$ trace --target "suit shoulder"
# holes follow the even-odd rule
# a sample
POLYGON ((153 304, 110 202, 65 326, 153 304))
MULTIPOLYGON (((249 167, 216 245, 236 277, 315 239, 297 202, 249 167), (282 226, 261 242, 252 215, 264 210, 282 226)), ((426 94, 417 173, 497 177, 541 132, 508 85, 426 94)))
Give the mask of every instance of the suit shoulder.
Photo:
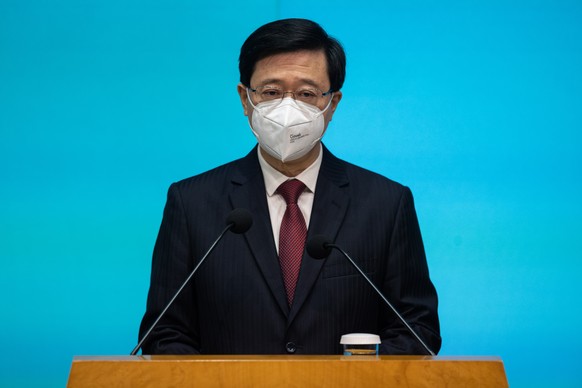
POLYGON ((324 157, 321 172, 341 187, 346 184, 355 189, 369 190, 380 189, 401 193, 410 189, 405 186, 385 176, 354 164, 339 158, 334 155, 324 146, 324 157))
POLYGON ((348 165, 348 173, 352 176, 359 176, 363 179, 367 179, 373 181, 383 182, 384 184, 392 186, 402 188, 406 186, 385 176, 378 173, 356 165, 346 162, 348 165))
POLYGON ((196 175, 175 182, 170 186, 181 190, 214 190, 214 189, 226 187, 228 182, 240 179, 241 174, 240 173, 241 169, 250 170, 245 167, 251 163, 253 163, 252 156, 250 154, 245 157, 237 159, 196 175))
POLYGON ((362 190, 375 190, 388 191, 393 193, 397 193, 401 195, 405 192, 409 192, 411 190, 406 186, 385 176, 378 173, 346 161, 340 160, 345 166, 346 174, 349 180, 350 184, 362 190))

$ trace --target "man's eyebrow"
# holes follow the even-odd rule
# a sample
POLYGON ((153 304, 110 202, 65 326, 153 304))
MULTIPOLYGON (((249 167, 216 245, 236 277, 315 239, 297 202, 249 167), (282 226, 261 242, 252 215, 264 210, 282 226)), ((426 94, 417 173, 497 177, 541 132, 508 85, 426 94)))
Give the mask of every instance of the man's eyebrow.
POLYGON ((283 82, 279 79, 275 78, 271 78, 269 79, 263 80, 260 85, 261 86, 263 86, 269 84, 279 84, 283 82))
MULTIPOLYGON (((270 78, 262 81, 260 85, 256 85, 258 86, 262 86, 270 84, 274 84, 278 85, 284 82, 281 79, 277 78, 270 78)), ((300 83, 309 85, 314 87, 320 89, 320 87, 314 80, 305 78, 299 79, 300 83)))

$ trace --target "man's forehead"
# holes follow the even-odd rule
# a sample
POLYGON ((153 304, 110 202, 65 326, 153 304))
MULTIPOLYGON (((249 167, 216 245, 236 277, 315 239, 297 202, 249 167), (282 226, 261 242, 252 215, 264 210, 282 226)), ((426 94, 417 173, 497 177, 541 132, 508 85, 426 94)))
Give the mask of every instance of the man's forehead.
POLYGON ((324 52, 320 50, 302 50, 292 52, 278 53, 263 58, 256 63, 251 79, 262 84, 269 83, 276 83, 278 84, 291 82, 298 83, 304 83, 320 87, 322 83, 329 83, 329 78, 327 70, 327 61, 324 52))

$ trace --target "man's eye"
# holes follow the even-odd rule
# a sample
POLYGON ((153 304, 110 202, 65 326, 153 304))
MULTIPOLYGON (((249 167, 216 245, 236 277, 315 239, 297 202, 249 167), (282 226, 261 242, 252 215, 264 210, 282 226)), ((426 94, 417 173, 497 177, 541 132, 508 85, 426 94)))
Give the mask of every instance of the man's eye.
POLYGON ((317 96, 317 95, 314 91, 310 90, 300 90, 296 92, 296 96, 299 98, 313 98, 317 96))
POLYGON ((264 89, 261 94, 266 97, 274 97, 279 96, 281 95, 281 91, 276 89, 264 89))

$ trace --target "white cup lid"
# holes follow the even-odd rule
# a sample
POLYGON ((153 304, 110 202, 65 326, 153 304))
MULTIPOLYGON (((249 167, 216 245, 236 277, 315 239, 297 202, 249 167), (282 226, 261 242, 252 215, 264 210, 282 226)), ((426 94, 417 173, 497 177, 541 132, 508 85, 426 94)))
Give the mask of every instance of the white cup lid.
POLYGON ((345 345, 361 345, 380 344, 381 342, 379 336, 374 334, 360 333, 352 333, 350 334, 346 334, 341 336, 340 344, 345 345))

